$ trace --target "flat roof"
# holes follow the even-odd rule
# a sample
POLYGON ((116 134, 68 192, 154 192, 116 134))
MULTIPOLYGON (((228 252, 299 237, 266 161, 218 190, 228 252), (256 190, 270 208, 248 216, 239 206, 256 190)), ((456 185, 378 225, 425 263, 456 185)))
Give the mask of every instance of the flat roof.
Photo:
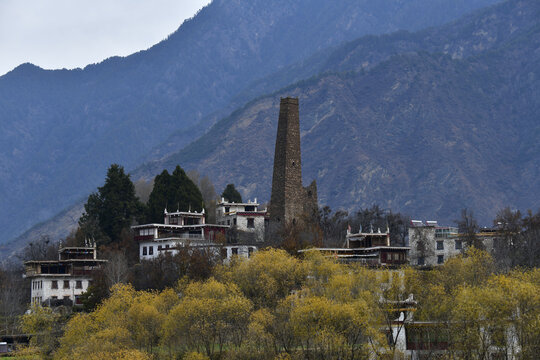
POLYGON ((232 206, 234 205, 239 206, 237 205, 244 206, 256 206, 261 205, 257 202, 240 203, 228 202, 220 202, 216 205, 221 206, 219 205, 226 206, 232 206))
POLYGON ((218 227, 227 228, 231 227, 227 225, 209 224, 205 224, 183 225, 161 224, 153 223, 149 223, 151 224, 147 224, 137 225, 131 226, 132 229, 151 228, 161 228, 182 229, 186 229, 202 227, 218 227))
POLYGON ((168 216, 171 215, 181 215, 194 216, 201 217, 205 215, 205 213, 203 212, 192 212, 179 211, 175 212, 167 212, 164 214, 168 216))
POLYGON ((375 246, 377 247, 361 248, 312 248, 299 250, 299 252, 314 251, 331 251, 346 252, 363 251, 384 250, 410 250, 410 247, 380 246, 375 246))
POLYGON ((57 264, 63 263, 84 262, 106 262, 109 260, 99 259, 66 259, 62 260, 33 260, 25 261, 24 264, 57 264))

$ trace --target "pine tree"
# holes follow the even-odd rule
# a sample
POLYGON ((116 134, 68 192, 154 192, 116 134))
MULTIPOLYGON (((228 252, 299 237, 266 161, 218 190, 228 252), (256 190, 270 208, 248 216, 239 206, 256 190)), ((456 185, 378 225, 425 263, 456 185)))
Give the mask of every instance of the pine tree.
POLYGON ((234 184, 228 184, 223 192, 221 196, 227 201, 229 202, 242 203, 242 197, 240 193, 236 190, 234 184))
POLYGON ((173 211, 177 210, 184 211, 192 210, 193 211, 202 211, 203 205, 203 199, 200 190, 186 174, 180 166, 177 166, 171 175, 166 169, 154 179, 154 187, 150 195, 148 203, 147 220, 149 222, 161 223, 163 220, 163 212, 165 208, 173 211))
POLYGON ((133 184, 130 179, 129 174, 125 174, 123 166, 114 164, 109 167, 104 185, 98 188, 97 192, 90 195, 87 202, 84 206, 85 212, 81 217, 79 221, 80 228, 86 237, 95 239, 100 245, 118 241, 123 228, 129 227, 134 219, 140 216, 142 210, 142 206, 135 194, 135 189, 133 184))

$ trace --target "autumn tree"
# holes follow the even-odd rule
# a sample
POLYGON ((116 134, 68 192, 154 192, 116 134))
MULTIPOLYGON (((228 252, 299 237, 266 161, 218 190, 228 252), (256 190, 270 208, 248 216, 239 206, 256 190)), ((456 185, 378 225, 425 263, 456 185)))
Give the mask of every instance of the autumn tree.
POLYGON ((165 344, 174 344, 176 348, 183 347, 191 351, 196 351, 203 348, 207 355, 211 356, 216 348, 221 354, 226 344, 237 347, 241 345, 246 332, 252 307, 252 303, 243 295, 234 283, 221 283, 211 278, 204 283, 194 282, 186 287, 179 304, 172 308, 165 322, 163 340, 165 344))
POLYGON ((178 301, 178 296, 171 290, 166 290, 160 293, 138 292, 128 285, 117 284, 112 289, 111 296, 104 301, 94 312, 88 314, 80 313, 72 317, 66 326, 64 335, 60 340, 60 345, 56 357, 60 359, 87 359, 122 358, 147 359, 154 349, 160 338, 164 320, 168 312, 178 301))
POLYGON ((292 290, 299 289, 305 280, 306 276, 306 270, 302 262, 286 253, 285 251, 276 249, 267 249, 256 253, 248 260, 238 258, 231 266, 226 265, 216 268, 216 277, 222 281, 230 281, 236 284, 245 296, 253 302, 256 308, 271 308, 275 307, 279 300, 286 297, 292 290))
POLYGON ((30 345, 38 348, 40 353, 43 358, 49 358, 58 345, 58 339, 61 333, 61 315, 55 312, 50 308, 37 305, 33 305, 28 313, 22 316, 21 323, 21 327, 24 333, 32 335, 30 339, 30 345))

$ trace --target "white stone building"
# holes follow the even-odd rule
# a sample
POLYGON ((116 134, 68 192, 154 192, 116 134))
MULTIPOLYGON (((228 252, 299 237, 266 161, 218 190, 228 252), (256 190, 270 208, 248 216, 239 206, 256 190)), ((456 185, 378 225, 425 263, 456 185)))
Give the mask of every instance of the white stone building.
MULTIPOLYGON (((426 221, 425 223, 419 220, 412 220, 409 229, 410 264, 420 266, 435 266, 443 264, 448 258, 456 256, 460 254, 466 249, 467 245, 465 240, 456 227, 441 226, 435 221, 426 221)), ((494 248, 494 240, 497 234, 495 231, 488 229, 483 229, 475 235, 478 237, 487 251, 493 252, 494 248)))
POLYGON ((182 212, 178 211, 174 212, 168 212, 165 208, 164 215, 164 224, 159 224, 155 223, 132 226, 132 228, 135 232, 135 239, 139 244, 139 256, 140 260, 151 260, 157 258, 160 254, 164 254, 168 253, 172 255, 178 254, 182 248, 186 248, 190 251, 198 250, 201 251, 208 251, 214 255, 219 255, 229 260, 233 255, 248 257, 257 250, 256 246, 233 244, 226 244, 226 232, 230 227, 229 225, 217 224, 206 224, 204 210, 201 212, 182 212))
POLYGON ((418 220, 412 220, 409 229, 410 265, 427 266, 442 265, 447 258, 460 254, 463 248, 462 240, 458 236, 458 231, 456 227, 439 226, 436 221, 426 221, 426 223, 418 220))
POLYGON ((59 250, 59 260, 29 261, 25 262, 25 276, 31 280, 31 302, 37 304, 45 304, 49 306, 80 304, 79 298, 88 288, 91 283, 94 273, 107 261, 98 259, 95 244, 91 247, 64 247, 59 250))
POLYGON ((241 203, 227 202, 223 197, 216 207, 216 220, 218 224, 234 227, 239 231, 255 233, 256 241, 260 242, 264 241, 265 224, 265 220, 267 213, 267 209, 259 210, 260 203, 258 203, 256 197, 254 201, 248 200, 248 203, 241 203))
POLYGON ((344 246, 340 248, 312 248, 299 250, 299 253, 305 253, 313 251, 317 251, 328 257, 331 257, 343 262, 352 263, 359 263, 367 266, 378 267, 382 266, 391 268, 395 268, 408 263, 408 255, 409 247, 390 246, 390 232, 388 228, 385 232, 378 231, 362 232, 361 230, 357 233, 352 233, 350 227, 347 231, 344 246))

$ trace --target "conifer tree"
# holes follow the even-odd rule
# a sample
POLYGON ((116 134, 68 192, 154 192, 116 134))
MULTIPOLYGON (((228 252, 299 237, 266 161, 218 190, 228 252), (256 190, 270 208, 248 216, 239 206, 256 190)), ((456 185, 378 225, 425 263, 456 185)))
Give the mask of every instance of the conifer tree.
POLYGON ((221 196, 227 201, 229 202, 242 203, 242 198, 241 194, 237 191, 234 185, 235 184, 228 184, 224 190, 221 196))
POLYGON ((135 189, 133 184, 130 179, 129 174, 126 174, 123 167, 117 164, 114 164, 109 167, 104 185, 98 188, 98 191, 90 195, 84 207, 86 212, 80 217, 79 224, 81 230, 87 238, 92 238, 101 245, 105 245, 119 240, 122 229, 130 226, 133 220, 141 215, 142 211, 142 206, 135 194, 135 189))
POLYGON ((186 174, 180 166, 177 166, 171 175, 166 169, 159 175, 157 175, 154 181, 154 187, 150 195, 148 203, 147 222, 157 222, 159 223, 163 221, 163 212, 166 207, 170 211, 180 210, 181 211, 201 211, 203 207, 203 199, 200 190, 186 174))

